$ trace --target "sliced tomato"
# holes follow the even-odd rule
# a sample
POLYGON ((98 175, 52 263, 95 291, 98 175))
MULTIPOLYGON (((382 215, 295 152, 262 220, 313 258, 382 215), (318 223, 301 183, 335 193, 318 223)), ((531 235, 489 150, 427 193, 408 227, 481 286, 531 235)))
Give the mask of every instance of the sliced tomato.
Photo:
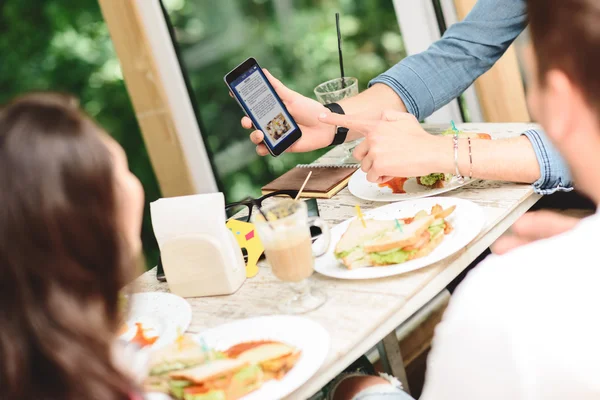
POLYGON ((227 357, 233 358, 237 358, 240 354, 244 352, 259 346, 272 343, 277 343, 273 341, 262 340, 264 341, 257 341, 243 342, 235 345, 224 351, 227 357))
POLYGON ((184 393, 189 394, 203 394, 209 392, 210 389, 203 385, 199 386, 195 386, 187 387, 184 389, 184 393))

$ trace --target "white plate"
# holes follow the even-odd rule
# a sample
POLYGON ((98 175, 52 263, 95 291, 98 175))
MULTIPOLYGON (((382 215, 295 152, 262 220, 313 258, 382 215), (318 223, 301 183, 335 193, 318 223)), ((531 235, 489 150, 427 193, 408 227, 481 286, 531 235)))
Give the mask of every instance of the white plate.
POLYGON ((439 261, 455 253, 470 243, 481 231, 484 225, 485 217, 481 208, 476 204, 470 201, 451 197, 440 197, 400 202, 387 205, 364 213, 365 218, 388 220, 413 216, 420 210, 430 211, 432 206, 438 204, 445 208, 456 205, 456 209, 447 220, 453 225, 454 229, 431 254, 425 257, 390 266, 370 267, 349 270, 340 263, 334 256, 334 249, 349 224, 354 218, 344 221, 331 229, 331 244, 327 253, 315 260, 315 270, 324 275, 341 279, 371 279, 385 277, 400 274, 422 268, 439 261))
POLYGON ((121 339, 126 340, 131 340, 135 334, 135 323, 140 321, 145 329, 148 329, 147 334, 148 337, 159 336, 157 340, 151 347, 154 349, 170 344, 176 340, 179 332, 185 332, 191 323, 192 313, 190 304, 184 299, 173 294, 160 292, 149 292, 145 293, 137 293, 129 296, 130 308, 129 316, 127 320, 128 331, 121 335, 121 339))
POLYGON ((417 184, 416 178, 410 178, 405 182, 404 187, 406 193, 400 194, 392 193, 391 189, 387 187, 380 187, 376 184, 367 181, 366 177, 366 173, 359 169, 352 176, 349 182, 348 187, 350 193, 359 198, 364 200, 371 201, 390 202, 416 199, 425 197, 434 196, 459 188, 475 181, 476 180, 467 180, 461 184, 455 177, 442 188, 434 189, 417 184))
POLYGON ((301 350, 302 354, 293 369, 288 372, 281 381, 272 380, 265 383, 257 390, 243 397, 242 400, 277 400, 286 396, 304 384, 320 368, 328 354, 330 347, 330 338, 328 332, 320 325, 305 317, 278 315, 280 316, 267 316, 235 321, 203 332, 196 337, 203 339, 209 347, 222 351, 227 349, 239 343, 260 340, 275 340, 291 345, 301 350))

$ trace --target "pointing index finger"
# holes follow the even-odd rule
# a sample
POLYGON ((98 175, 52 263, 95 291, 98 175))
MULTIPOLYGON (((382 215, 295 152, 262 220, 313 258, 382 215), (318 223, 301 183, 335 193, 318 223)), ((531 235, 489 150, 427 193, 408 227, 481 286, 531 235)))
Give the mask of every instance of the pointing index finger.
POLYGON ((336 126, 339 126, 358 131, 362 134, 365 135, 372 131, 375 127, 379 121, 374 120, 356 119, 350 115, 346 115, 331 113, 323 113, 319 116, 319 120, 324 123, 336 126))

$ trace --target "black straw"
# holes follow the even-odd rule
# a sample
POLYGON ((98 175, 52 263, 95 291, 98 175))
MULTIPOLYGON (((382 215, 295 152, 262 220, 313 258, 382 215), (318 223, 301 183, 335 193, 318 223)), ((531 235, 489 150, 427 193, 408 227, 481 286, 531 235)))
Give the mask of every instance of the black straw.
POLYGON ((341 76, 342 84, 342 88, 345 88, 346 86, 344 78, 345 74, 344 73, 343 61, 342 48, 342 40, 340 28, 340 17, 339 13, 336 13, 336 25, 338 41, 338 46, 339 60, 341 76))

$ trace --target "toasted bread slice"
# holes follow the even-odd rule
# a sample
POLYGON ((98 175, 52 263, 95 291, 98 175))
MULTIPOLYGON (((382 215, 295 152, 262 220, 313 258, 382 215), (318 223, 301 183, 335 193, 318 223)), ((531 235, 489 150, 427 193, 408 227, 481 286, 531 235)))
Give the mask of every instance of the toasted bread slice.
POLYGON ((348 256, 341 259, 342 263, 349 269, 354 269, 372 266, 372 262, 369 256, 362 247, 349 254, 348 256))
POLYGON ((193 383, 200 384, 213 378, 224 375, 231 375, 250 363, 240 360, 232 359, 218 359, 209 363, 203 364, 193 368, 168 373, 170 378, 180 380, 186 380, 193 383))
POLYGON ((241 353, 236 357, 239 360, 254 364, 259 364, 266 361, 282 357, 287 356, 297 351, 295 348, 286 344, 278 342, 273 342, 271 343, 267 343, 256 346, 241 353))
POLYGON ((301 351, 297 351, 278 358, 265 361, 260 364, 265 374, 265 378, 269 379, 273 378, 279 380, 283 378, 296 364, 301 355, 301 351))
POLYGON ((408 246, 413 245, 419 241, 423 232, 434 222, 434 216, 428 216, 423 218, 415 220, 411 223, 403 226, 401 231, 395 228, 388 231, 382 236, 367 242, 363 245, 365 253, 382 252, 395 249, 401 249, 408 246))
POLYGON ((411 251, 418 250, 427 245, 431 239, 431 235, 429 231, 425 229, 419 237, 418 241, 412 245, 404 247, 403 250, 406 251, 411 251))
POLYGON ((150 361, 150 376, 165 375, 170 372, 183 369, 187 369, 203 363, 208 359, 208 353, 189 335, 184 335, 182 339, 163 348, 159 349, 151 354, 150 361))
POLYGON ((428 255, 443 241, 444 237, 444 233, 445 232, 441 231, 432 237, 431 236, 429 243, 422 247, 415 253, 408 258, 411 260, 424 257, 428 255))
POLYGON ((385 231, 391 229, 395 226, 395 222, 392 220, 377 220, 365 219, 366 228, 359 219, 354 219, 349 225, 346 231, 337 244, 335 250, 335 254, 338 254, 352 250, 385 231))
POLYGON ((301 355, 301 351, 294 347, 280 342, 257 342, 255 346, 250 345, 246 350, 239 353, 236 357, 239 360, 254 364, 260 365, 266 375, 265 379, 281 379, 288 371, 292 369, 301 355))

